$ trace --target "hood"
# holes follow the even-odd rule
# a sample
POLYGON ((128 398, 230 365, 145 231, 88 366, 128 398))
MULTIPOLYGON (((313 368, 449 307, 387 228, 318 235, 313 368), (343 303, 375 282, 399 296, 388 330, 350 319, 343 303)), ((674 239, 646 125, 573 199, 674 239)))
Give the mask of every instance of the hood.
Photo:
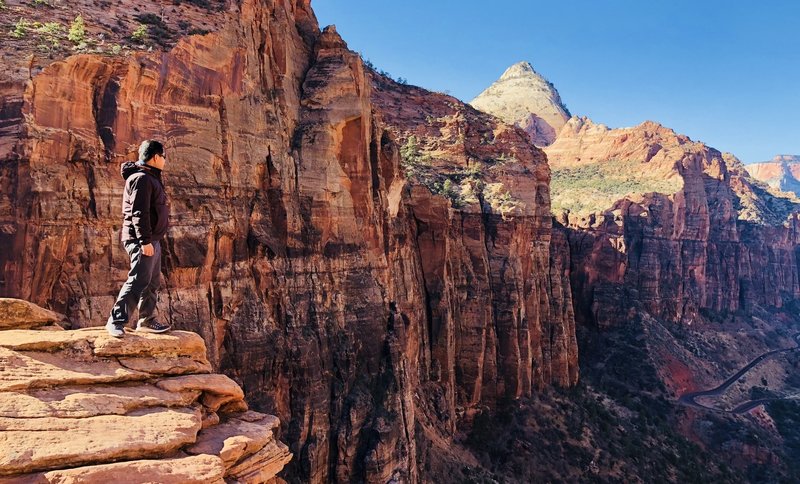
POLYGON ((123 179, 127 180, 131 175, 140 171, 141 166, 134 162, 129 161, 122 164, 120 169, 120 173, 123 179))

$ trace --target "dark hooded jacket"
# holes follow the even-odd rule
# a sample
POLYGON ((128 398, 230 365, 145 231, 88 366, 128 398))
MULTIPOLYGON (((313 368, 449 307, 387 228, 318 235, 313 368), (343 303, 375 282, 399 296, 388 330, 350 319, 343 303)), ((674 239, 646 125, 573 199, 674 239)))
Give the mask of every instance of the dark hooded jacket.
POLYGON ((167 202, 167 198, 161 178, 161 171, 151 167, 145 167, 133 162, 126 162, 121 167, 121 174, 125 182, 122 207, 123 223, 120 239, 124 242, 132 240, 138 241, 142 245, 161 240, 166 234, 169 224, 169 212, 167 202))

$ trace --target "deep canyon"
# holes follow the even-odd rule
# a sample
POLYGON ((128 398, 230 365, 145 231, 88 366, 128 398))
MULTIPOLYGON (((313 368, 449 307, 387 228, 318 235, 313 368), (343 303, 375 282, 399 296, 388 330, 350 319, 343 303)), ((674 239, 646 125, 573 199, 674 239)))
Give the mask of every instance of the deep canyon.
MULTIPOLYGON (((234 2, 150 2, 151 17, 134 18, 135 2, 75 2, 67 12, 55 0, 48 10, 9 0, 1 17, 4 31, 20 17, 72 19, 79 10, 91 36, 105 39, 76 53, 67 49, 42 51, 33 36, 4 41, 0 86, 0 296, 25 299, 67 315, 75 325, 103 325, 129 264, 119 237, 120 162, 131 160, 141 139, 165 139, 169 164, 165 173, 172 223, 164 254, 165 289, 158 309, 176 328, 198 332, 205 340, 211 365, 240 384, 252 409, 280 417, 280 436, 294 455, 283 474, 291 482, 427 482, 444 479, 569 479, 591 472, 605 482, 644 472, 648 465, 614 456, 609 443, 597 445, 604 419, 634 422, 623 388, 605 389, 612 357, 647 370, 647 384, 628 379, 648 397, 637 405, 653 407, 726 374, 727 366, 789 339, 799 326, 800 202, 753 179, 737 159, 652 122, 614 130, 554 108, 560 126, 494 117, 454 98, 386 78, 364 63, 332 26, 321 30, 308 0, 241 0, 234 2), (540 461, 537 441, 553 441, 578 413, 599 408, 565 438, 581 457, 556 453, 570 468, 551 475, 541 469, 497 465, 508 452, 540 461), (144 19, 161 28, 145 49, 129 39, 129 32, 144 19), (585 182, 610 167, 623 167, 629 178, 607 187, 585 182), (495 418, 496 432, 514 436, 503 450, 485 448, 495 418)), ((697 445, 712 456, 722 453, 688 424, 673 434, 645 436, 637 423, 631 435, 656 447, 697 445)), ((769 463, 787 468, 779 444, 768 444, 769 463)), ((734 480, 737 471, 710 466, 708 476, 734 480)), ((794 361, 779 367, 786 381, 794 361)), ((663 475, 680 475, 672 462, 663 475)), ((681 422, 703 420, 694 413, 681 422)))

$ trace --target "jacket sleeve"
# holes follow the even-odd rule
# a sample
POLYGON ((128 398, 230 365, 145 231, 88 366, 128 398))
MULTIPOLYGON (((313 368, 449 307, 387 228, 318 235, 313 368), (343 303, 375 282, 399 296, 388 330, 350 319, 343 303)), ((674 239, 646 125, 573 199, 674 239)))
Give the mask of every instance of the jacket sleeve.
POLYGON ((152 230, 150 217, 151 211, 152 185, 149 181, 146 176, 138 176, 132 180, 131 187, 130 197, 132 208, 132 225, 134 228, 136 236, 141 245, 149 244, 151 241, 152 230))

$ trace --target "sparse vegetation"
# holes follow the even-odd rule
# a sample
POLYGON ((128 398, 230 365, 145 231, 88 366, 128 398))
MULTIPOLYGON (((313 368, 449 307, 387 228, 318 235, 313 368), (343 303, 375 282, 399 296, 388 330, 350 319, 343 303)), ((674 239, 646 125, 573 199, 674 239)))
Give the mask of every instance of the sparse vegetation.
POLYGON ((147 28, 147 38, 141 43, 145 43, 148 39, 163 47, 168 46, 174 39, 174 35, 169 27, 160 16, 152 13, 147 13, 143 14, 135 15, 135 19, 147 28))
POLYGON ((800 432, 797 431, 800 426, 800 404, 796 401, 779 400, 771 402, 767 405, 768 412, 775 422, 777 428, 783 438, 783 446, 787 464, 791 475, 796 476, 800 476, 800 432))
POLYGON ((501 183, 488 183, 483 190, 483 196, 486 203, 492 210, 501 214, 506 214, 519 207, 520 201, 514 198, 506 186, 501 183))
POLYGON ((0 0, 0 11, 3 10, 5 10, 7 8, 6 5, 5 0, 0 0))
POLYGON ((174 0, 174 4, 179 5, 182 3, 186 3, 208 10, 213 10, 220 11, 224 9, 224 1, 217 1, 215 6, 210 0, 174 0))
POLYGON ((15 39, 20 39, 25 37, 31 28, 32 24, 26 19, 20 18, 14 25, 12 29, 9 33, 9 36, 15 39))
POLYGON ((665 179, 663 175, 643 168, 641 163, 634 161, 604 161, 573 167, 553 169, 551 183, 552 209, 555 214, 565 209, 575 213, 592 213, 610 209, 616 201, 630 194, 657 192, 667 194, 674 194, 682 188, 682 180, 676 176, 665 179))
POLYGON ((82 15, 78 15, 74 20, 70 26, 69 31, 67 36, 68 40, 74 44, 79 44, 85 42, 86 38, 86 32, 85 23, 82 15))
POLYGON ((131 33, 131 40, 136 43, 143 44, 147 42, 149 37, 148 36, 148 26, 141 24, 131 33))
POLYGON ((63 26, 57 22, 46 22, 48 23, 37 25, 34 30, 39 34, 43 43, 40 47, 47 49, 56 48, 60 46, 60 40, 63 35, 63 26))

